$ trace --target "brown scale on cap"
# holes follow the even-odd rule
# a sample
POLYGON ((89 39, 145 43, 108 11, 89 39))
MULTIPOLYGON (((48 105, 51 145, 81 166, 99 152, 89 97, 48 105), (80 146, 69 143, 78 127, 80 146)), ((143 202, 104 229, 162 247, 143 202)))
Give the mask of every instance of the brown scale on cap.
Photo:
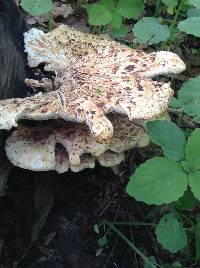
MULTIPOLYGON (((113 135, 113 128, 112 124, 106 115, 111 112, 128 115, 129 120, 149 120, 161 114, 166 110, 170 98, 173 92, 168 83, 155 82, 148 78, 159 74, 178 73, 184 70, 185 66, 181 59, 174 53, 164 51, 148 54, 142 51, 134 50, 105 37, 82 33, 65 25, 63 25, 52 31, 46 34, 38 29, 32 29, 25 34, 25 49, 28 54, 29 67, 34 67, 43 62, 46 64, 45 69, 50 71, 54 71, 56 75, 54 83, 54 91, 49 92, 36 96, 23 99, 15 99, 0 101, 0 129, 10 129, 17 124, 20 119, 42 120, 55 119, 61 118, 67 121, 86 123, 89 127, 91 132, 97 141, 101 143, 105 142, 109 143, 113 135)), ((29 85, 31 84, 49 89, 49 84, 47 81, 40 83, 28 80, 29 85)))

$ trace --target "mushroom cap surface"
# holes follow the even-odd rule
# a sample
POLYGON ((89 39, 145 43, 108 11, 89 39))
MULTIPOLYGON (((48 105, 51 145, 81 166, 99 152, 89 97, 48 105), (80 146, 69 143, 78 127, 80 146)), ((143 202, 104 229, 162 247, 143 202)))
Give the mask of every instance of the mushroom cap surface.
MULTIPOLYGON (((167 108, 170 98, 173 93, 169 83, 165 83, 154 81, 148 78, 159 74, 174 73, 178 73, 184 70, 185 66, 181 59, 174 53, 162 51, 148 54, 142 51, 135 50, 111 40, 105 37, 82 33, 63 24, 54 30, 46 34, 40 30, 33 28, 25 34, 25 49, 28 54, 29 67, 34 67, 43 62, 46 70, 54 71, 56 75, 54 80, 53 91, 22 99, 13 99, 0 101, 0 129, 10 129, 14 126, 17 126, 19 120, 23 119, 36 120, 63 119, 67 121, 85 123, 89 126, 91 132, 97 142, 102 143, 106 142, 109 143, 113 135, 113 126, 107 116, 110 112, 127 115, 129 120, 149 120, 162 114, 167 108)), ((49 91, 48 83, 40 82, 42 87, 49 91)), ((39 86, 40 84, 32 79, 31 83, 39 86)))
POLYGON ((60 173, 66 172, 70 168, 72 171, 77 172, 85 168, 94 168, 96 159, 100 164, 100 165, 109 167, 118 164, 124 160, 124 151, 137 147, 143 147, 149 144, 149 138, 143 126, 136 125, 128 120, 126 116, 109 115, 109 118, 112 123, 114 130, 113 138, 111 139, 110 143, 97 143, 87 126, 83 124, 78 124, 61 121, 54 121, 47 124, 31 127, 19 126, 7 140, 5 148, 8 159, 16 166, 26 169, 37 171, 55 170, 60 173))

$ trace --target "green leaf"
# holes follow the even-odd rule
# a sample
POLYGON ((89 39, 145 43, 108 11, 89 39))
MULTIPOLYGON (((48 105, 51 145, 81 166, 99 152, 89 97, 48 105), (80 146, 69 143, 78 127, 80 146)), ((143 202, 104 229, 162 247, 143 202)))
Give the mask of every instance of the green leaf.
POLYGON ((172 97, 170 101, 169 106, 176 109, 182 108, 182 106, 179 100, 173 97, 172 97))
POLYGON ((21 0, 20 6, 27 12, 34 16, 37 15, 39 15, 47 13, 53 8, 53 5, 52 0, 21 0))
POLYGON ((190 173, 189 176, 189 184, 191 188, 191 190, 196 198, 199 200, 200 200, 200 171, 198 171, 194 173, 190 173))
POLYGON ((100 4, 89 4, 87 7, 87 12, 89 17, 88 22, 89 20, 89 24, 94 25, 105 25, 111 22, 112 18, 112 15, 110 11, 104 6, 100 4))
POLYGON ((101 0, 101 3, 105 8, 111 12, 113 12, 115 9, 115 4, 113 0, 101 0))
POLYGON ((108 241, 106 237, 106 235, 102 236, 100 239, 99 238, 97 242, 100 247, 105 247, 103 246, 107 245, 108 241))
POLYGON ((187 190, 181 198, 179 198, 179 199, 175 204, 176 208, 183 210, 186 210, 193 209, 196 204, 197 204, 197 200, 194 196, 194 195, 189 187, 187 190))
POLYGON ((128 31, 129 31, 127 26, 123 24, 122 24, 120 28, 119 29, 115 29, 117 28, 112 29, 112 33, 111 34, 115 37, 123 37, 127 35, 128 31))
POLYGON ((200 9, 200 1, 198 0, 189 0, 189 3, 195 7, 200 9))
POLYGON ((200 18, 198 17, 190 17, 192 18, 188 18, 185 20, 181 21, 178 25, 178 27, 180 31, 185 32, 188 34, 195 35, 193 36, 200 37, 200 18))
POLYGON ((157 44, 162 41, 166 41, 170 36, 170 33, 167 25, 161 25, 158 19, 157 19, 153 17, 143 17, 142 19, 137 22, 134 26, 133 30, 134 34, 137 39, 138 42, 147 44, 151 45, 153 44, 157 44))
POLYGON ((111 23, 112 27, 116 29, 120 29, 120 28, 122 25, 122 17, 118 12, 114 12, 116 13, 113 13, 113 17, 111 23))
POLYGON ((173 8, 177 6, 178 2, 178 0, 162 0, 163 3, 168 7, 173 8))
POLYGON ((156 234, 158 242, 165 248, 170 251, 170 252, 175 253, 183 249, 187 244, 187 238, 185 230, 182 225, 176 218, 173 213, 167 213, 161 218, 159 223, 156 228, 156 234))
POLYGON ((178 100, 181 104, 184 110, 184 112, 191 116, 199 116, 200 114, 200 85, 199 87, 200 81, 200 76, 198 76, 198 77, 190 79, 189 81, 185 82, 181 88, 178 93, 178 100))
POLYGON ((148 204, 154 204, 158 205, 178 200, 178 198, 182 196, 187 188, 188 182, 188 178, 186 174, 183 170, 180 164, 172 160, 162 157, 155 157, 155 158, 148 160, 143 164, 138 167, 135 172, 131 177, 126 189, 126 192, 131 196, 140 201, 146 202, 148 204))
POLYGON ((187 13, 187 17, 200 17, 200 9, 192 8, 188 10, 187 13))
POLYGON ((195 171, 200 170, 200 128, 196 128, 192 133, 190 137, 189 137, 187 142, 186 145, 185 149, 186 159, 188 163, 188 167, 189 167, 191 171, 195 171))
POLYGON ((152 121, 147 123, 147 126, 148 134, 153 142, 158 145, 161 146, 163 151, 164 155, 173 160, 174 160, 178 161, 183 159, 184 157, 184 149, 186 141, 185 136, 181 129, 174 123, 169 121, 163 120, 155 120, 157 121, 152 121))
POLYGON ((126 18, 137 18, 144 10, 144 5, 142 0, 119 0, 117 4, 117 5, 116 9, 118 13, 122 16, 126 18))

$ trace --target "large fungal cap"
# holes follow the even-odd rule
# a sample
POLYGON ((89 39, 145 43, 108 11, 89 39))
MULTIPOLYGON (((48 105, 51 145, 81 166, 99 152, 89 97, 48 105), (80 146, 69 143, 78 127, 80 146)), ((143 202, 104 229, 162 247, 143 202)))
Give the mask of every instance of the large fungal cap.
MULTIPOLYGON (((20 119, 41 120, 55 119, 61 118, 67 121, 82 122, 86 123, 89 127, 91 132, 97 141, 101 143, 105 141, 109 142, 113 134, 113 127, 106 115, 111 112, 126 114, 130 120, 140 119, 147 120, 158 116, 164 112, 167 108, 169 100, 173 92, 168 83, 164 83, 153 81, 147 78, 158 74, 173 73, 179 73, 185 69, 185 65, 178 56, 170 52, 159 52, 148 54, 141 51, 137 51, 100 36, 96 36, 79 32, 67 26, 61 26, 51 32, 46 34, 39 30, 33 29, 25 34, 25 48, 28 55, 28 60, 31 67, 35 66, 44 61, 47 70, 55 71, 56 75, 54 83, 54 91, 49 92, 40 96, 30 97, 23 99, 16 99, 0 101, 0 129, 10 129, 17 124, 20 119)), ((40 86, 49 91, 50 86, 48 82, 39 82, 32 80, 27 80, 28 84, 36 87, 40 86)))
POLYGON ((55 78, 55 84, 58 88, 54 91, 44 94, 40 96, 30 97, 23 99, 15 99, 0 101, 0 129, 9 129, 13 126, 17 126, 17 122, 21 119, 40 120, 44 120, 61 118, 67 121, 84 122, 90 127, 90 131, 98 142, 109 141, 113 134, 113 128, 111 123, 106 116, 109 112, 113 112, 128 115, 129 120, 141 119, 148 120, 160 115, 167 109, 168 103, 172 94, 172 90, 169 84, 153 81, 146 78, 141 78, 132 77, 125 80, 115 79, 108 77, 95 77, 88 74, 80 73, 74 70, 69 78, 64 76, 55 78))
POLYGON ((99 36, 80 32, 66 25, 60 25, 59 27, 46 34, 40 30, 34 28, 24 34, 25 38, 25 49, 28 54, 28 62, 30 67, 36 67, 42 62, 46 63, 46 70, 56 71, 58 72, 69 68, 74 65, 78 68, 83 68, 86 66, 98 73, 107 75, 116 74, 120 76, 124 73, 141 73, 142 76, 154 77, 155 75, 172 73, 176 74, 185 70, 185 65, 181 59, 176 54, 165 51, 155 52, 148 54, 140 50, 135 50, 102 36, 99 36))
POLYGON ((34 127, 26 127, 22 126, 18 127, 6 141, 6 153, 10 161, 15 165, 22 168, 38 171, 56 170, 60 173, 66 172, 69 168, 73 171, 79 171, 85 168, 94 168, 96 159, 101 165, 109 167, 120 163, 124 158, 123 152, 134 147, 142 147, 148 145, 149 139, 144 128, 129 122, 125 116, 120 116, 118 117, 113 115, 109 117, 114 127, 114 134, 110 143, 97 143, 86 125, 61 122, 52 122, 46 125, 34 127))

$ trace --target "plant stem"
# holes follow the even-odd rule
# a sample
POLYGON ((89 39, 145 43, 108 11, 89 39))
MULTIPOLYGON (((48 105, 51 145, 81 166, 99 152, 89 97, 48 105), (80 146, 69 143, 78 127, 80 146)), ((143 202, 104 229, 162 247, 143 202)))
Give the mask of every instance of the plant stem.
POLYGON ((104 224, 106 225, 113 231, 129 245, 143 260, 144 261, 149 264, 152 268, 156 268, 158 267, 154 265, 143 253, 122 233, 113 225, 114 224, 107 221, 103 221, 104 224))
POLYGON ((157 225, 153 223, 136 222, 112 222, 113 225, 119 225, 117 226, 122 225, 128 226, 126 225, 131 226, 150 226, 154 227, 157 225))
POLYGON ((156 3, 155 15, 153 16, 155 17, 159 16, 160 12, 161 0, 157 0, 156 3))
POLYGON ((48 23, 49 31, 53 30, 53 26, 54 26, 52 13, 50 10, 48 13, 48 23))
POLYGON ((180 0, 178 7, 175 12, 175 14, 171 24, 170 28, 174 28, 174 27, 176 24, 181 10, 184 2, 183 0, 180 0))

